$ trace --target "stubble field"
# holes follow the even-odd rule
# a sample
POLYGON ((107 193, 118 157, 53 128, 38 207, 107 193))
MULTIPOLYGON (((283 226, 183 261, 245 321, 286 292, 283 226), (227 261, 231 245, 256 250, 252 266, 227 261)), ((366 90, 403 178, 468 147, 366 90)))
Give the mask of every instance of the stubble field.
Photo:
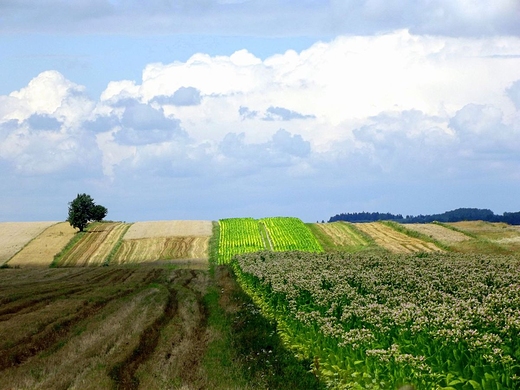
POLYGON ((443 251, 432 243, 423 241, 416 238, 410 237, 405 234, 398 232, 390 227, 378 222, 371 223, 356 223, 355 226, 360 230, 374 239, 376 244, 394 253, 432 252, 443 251))
POLYGON ((39 234, 47 228, 58 222, 4 222, 0 224, 0 265, 4 264, 8 260, 39 234))

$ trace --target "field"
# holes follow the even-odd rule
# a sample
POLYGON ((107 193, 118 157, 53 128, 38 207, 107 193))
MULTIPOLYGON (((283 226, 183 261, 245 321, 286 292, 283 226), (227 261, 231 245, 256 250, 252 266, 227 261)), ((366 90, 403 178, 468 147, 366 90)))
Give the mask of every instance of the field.
POLYGON ((104 222, 90 225, 85 232, 78 234, 82 234, 81 239, 68 251, 60 258, 56 265, 61 266, 76 266, 99 265, 103 264, 107 259, 113 248, 128 228, 129 224, 117 222, 104 222))
POLYGON ((8 265, 14 267, 49 267, 54 260, 54 256, 59 253, 76 234, 76 230, 70 226, 69 222, 63 222, 52 225, 46 229, 30 242, 14 256, 9 260, 8 265))
POLYGON ((229 263, 234 255, 262 250, 287 251, 296 250, 312 252, 321 252, 323 250, 315 237, 303 222, 297 218, 287 217, 271 217, 258 220, 250 218, 237 218, 223 219, 219 221, 219 230, 220 228, 218 263, 223 264, 229 263))
POLYGON ((369 246, 370 244, 367 239, 362 236, 356 229, 354 225, 346 222, 334 222, 332 223, 322 223, 310 224, 311 230, 319 241, 321 240, 320 244, 324 249, 331 250, 341 250, 351 252, 361 250, 369 246))
POLYGON ((208 252, 208 245, 213 226, 211 221, 163 221, 139 222, 132 224, 124 235, 119 247, 111 259, 111 263, 118 264, 149 262, 167 260, 189 259, 192 263, 196 263, 207 268, 208 252))
POLYGON ((418 239, 399 232, 379 222, 375 222, 371 223, 356 223, 355 226, 360 230, 373 238, 376 244, 394 253, 404 253, 423 252, 442 251, 435 244, 418 239))
POLYGON ((82 267, 19 269, 0 269, 0 389, 213 389, 217 390, 283 388, 312 390, 320 388, 316 380, 301 363, 285 350, 272 325, 266 322, 239 288, 227 270, 216 269, 213 275, 206 271, 142 264, 138 266, 82 267))
POLYGON ((438 253, 411 255, 381 254, 329 254, 259 252, 236 257, 231 263, 240 283, 266 315, 275 320, 286 343, 299 357, 313 359, 312 371, 331 388, 352 389, 396 389, 402 386, 412 386, 417 389, 511 389, 520 387, 520 341, 517 336, 520 331, 520 260, 516 258, 438 253))
POLYGON ((471 239, 471 237, 461 232, 454 231, 447 228, 443 226, 438 224, 429 223, 427 224, 407 224, 403 226, 407 228, 418 232, 426 235, 440 242, 447 244, 452 244, 461 242, 466 241, 471 239))
POLYGON ((0 224, 0 266, 6 262, 32 240, 48 227, 56 223, 57 222, 4 222, 0 224))
POLYGON ((135 389, 139 388, 226 389, 377 389, 494 390, 520 388, 520 346, 517 336, 520 331, 520 228, 513 226, 474 221, 449 224, 400 225, 393 222, 305 224, 297 218, 277 217, 269 218, 233 218, 217 221, 155 221, 130 224, 118 222, 91 223, 84 233, 76 233, 66 222, 37 224, 0 224, 0 247, 11 248, 6 267, 23 269, 0 269, 0 388, 64 388, 135 389))

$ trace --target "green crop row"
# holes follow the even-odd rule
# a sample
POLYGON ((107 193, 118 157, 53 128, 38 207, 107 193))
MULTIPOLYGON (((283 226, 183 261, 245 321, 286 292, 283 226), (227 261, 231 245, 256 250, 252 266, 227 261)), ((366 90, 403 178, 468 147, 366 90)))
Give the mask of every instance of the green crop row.
POLYGON ((250 218, 237 218, 221 219, 219 222, 220 230, 218 264, 228 264, 235 255, 259 251, 267 249, 271 249, 275 251, 291 251, 296 250, 310 252, 321 252, 323 251, 316 239, 304 223, 299 218, 285 217, 274 217, 257 220, 250 218))
POLYGON ((495 390, 520 388, 520 264, 519 258, 477 255, 445 254, 394 255, 388 254, 317 254, 298 252, 278 253, 266 251, 237 256, 231 263, 239 282, 266 314, 277 321, 279 330, 286 343, 297 355, 313 361, 312 370, 332 389, 395 389, 408 384, 416 389, 473 390, 495 390))
POLYGON ((220 219, 219 224, 220 228, 218 262, 220 264, 227 264, 234 255, 258 251, 266 248, 260 234, 258 222, 252 218, 230 218, 228 219, 220 219))
POLYGON ((311 232, 300 219, 291 217, 273 217, 269 218, 264 218, 260 220, 260 223, 264 225, 269 235, 274 251, 292 251, 296 250, 310 252, 323 252, 323 250, 314 236, 311 232))

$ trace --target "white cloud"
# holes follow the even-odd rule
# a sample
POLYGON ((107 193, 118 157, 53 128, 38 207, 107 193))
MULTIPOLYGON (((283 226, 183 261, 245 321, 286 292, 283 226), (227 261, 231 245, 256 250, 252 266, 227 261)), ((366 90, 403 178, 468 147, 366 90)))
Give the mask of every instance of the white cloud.
MULTIPOLYGON (((328 193, 335 198, 351 189, 360 203, 366 188, 375 189, 378 183, 398 194, 402 188, 412 188, 415 184, 430 185, 428 181, 456 185, 462 178, 475 182, 500 178, 507 183, 514 183, 520 169, 520 136, 518 95, 520 75, 520 38, 508 37, 465 39, 419 36, 401 31, 375 36, 340 36, 330 42, 320 42, 299 53, 290 51, 262 60, 243 50, 228 56, 211 56, 199 52, 185 62, 147 64, 140 81, 125 80, 111 81, 97 102, 87 98, 84 88, 54 71, 43 72, 22 89, 0 98, 0 170, 38 177, 79 177, 116 187, 120 191, 139 180, 173 191, 182 185, 183 202, 189 202, 189 187, 203 192, 205 183, 223 191, 224 182, 233 183, 259 202, 261 195, 275 203, 276 194, 284 192, 287 204, 309 184, 308 199, 328 193)), ((228 202, 213 196, 215 202, 228 202)))

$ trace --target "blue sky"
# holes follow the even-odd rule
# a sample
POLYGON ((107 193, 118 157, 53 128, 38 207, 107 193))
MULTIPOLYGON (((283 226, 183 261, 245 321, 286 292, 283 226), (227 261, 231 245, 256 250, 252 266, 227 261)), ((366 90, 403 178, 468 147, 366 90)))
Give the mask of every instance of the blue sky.
POLYGON ((21 0, 0 2, 0 172, 3 184, 0 194, 0 221, 65 220, 68 202, 84 191, 109 209, 108 219, 129 221, 167 219, 215 219, 228 217, 290 215, 312 222, 343 212, 374 211, 413 214, 437 213, 460 207, 490 208, 497 213, 520 210, 520 4, 515 0, 482 1, 343 0, 315 1, 193 0, 189 1, 21 0))

